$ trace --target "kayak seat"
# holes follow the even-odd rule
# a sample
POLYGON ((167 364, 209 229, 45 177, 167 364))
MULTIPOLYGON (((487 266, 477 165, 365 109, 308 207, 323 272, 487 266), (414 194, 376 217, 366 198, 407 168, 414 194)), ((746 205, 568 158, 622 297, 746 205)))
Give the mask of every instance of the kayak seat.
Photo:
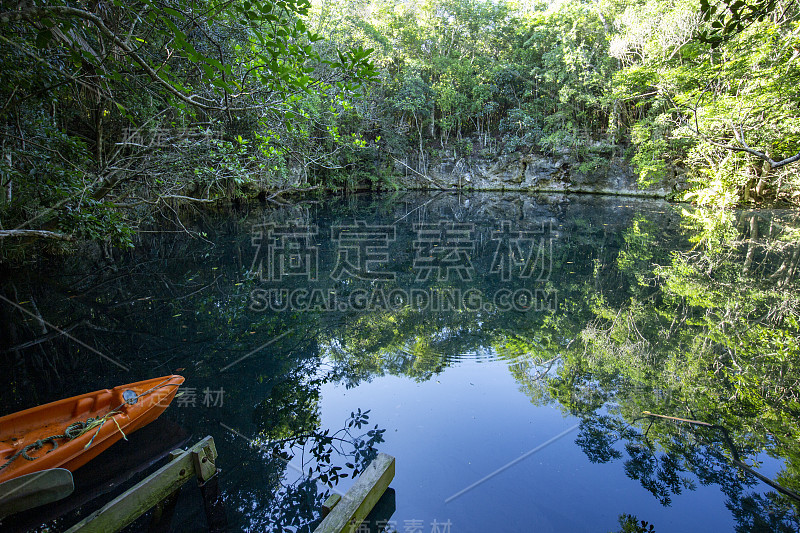
POLYGON ((82 398, 75 402, 71 417, 73 419, 81 419, 86 417, 91 411, 94 404, 94 398, 90 397, 86 398, 82 398))
POLYGON ((110 409, 112 406, 113 393, 110 391, 106 391, 102 393, 97 395, 93 406, 93 410, 98 413, 110 409))
POLYGON ((106 390, 92 396, 80 399, 76 401, 71 414, 71 419, 82 420, 90 416, 94 417, 101 413, 111 408, 112 401, 114 396, 111 391, 106 390))

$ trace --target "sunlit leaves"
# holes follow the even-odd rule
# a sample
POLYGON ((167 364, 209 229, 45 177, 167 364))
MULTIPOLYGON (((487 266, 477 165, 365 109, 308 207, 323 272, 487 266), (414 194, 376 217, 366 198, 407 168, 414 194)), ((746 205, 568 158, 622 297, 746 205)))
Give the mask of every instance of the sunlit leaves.
POLYGON ((777 11, 771 11, 776 2, 702 2, 702 18, 682 4, 659 0, 626 9, 622 34, 616 38, 611 52, 625 62, 626 68, 615 76, 616 118, 622 129, 628 131, 634 144, 632 159, 644 184, 668 177, 671 169, 691 186, 683 198, 699 205, 731 206, 751 202, 793 202, 798 183, 790 169, 770 169, 763 158, 743 151, 746 145, 778 161, 799 152, 797 89, 799 76, 795 54, 797 8, 791 4, 777 11), (682 20, 682 13, 688 17, 687 31, 674 32, 675 22, 682 20))

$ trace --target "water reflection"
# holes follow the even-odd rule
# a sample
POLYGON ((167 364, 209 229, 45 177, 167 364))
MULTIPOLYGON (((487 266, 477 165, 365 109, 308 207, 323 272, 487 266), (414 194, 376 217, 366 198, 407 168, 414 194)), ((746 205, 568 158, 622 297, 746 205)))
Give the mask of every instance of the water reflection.
MULTIPOLYGON (((235 526, 256 530, 279 524, 301 530, 312 526, 334 466, 357 471, 369 455, 359 451, 382 445, 375 433, 352 433, 345 449, 331 450, 321 425, 326 399, 319 392, 335 382, 352 391, 372 382, 403 389, 392 377, 428 385, 469 367, 465 395, 480 375, 502 367, 534 409, 553 407, 581 424, 575 442, 589 463, 614 465, 663 507, 686 505, 678 497, 712 484, 724 493, 727 508, 706 513, 709 527, 724 513, 739 531, 794 531, 799 528, 797 503, 744 473, 731 462, 737 454, 752 467, 758 460, 781 487, 800 493, 800 367, 800 299, 796 275, 800 249, 797 215, 791 212, 705 213, 663 203, 612 199, 475 194, 470 196, 406 194, 353 197, 275 209, 256 206, 228 213, 186 213, 184 224, 205 237, 197 240, 180 233, 146 234, 134 250, 115 257, 66 257, 64 266, 44 277, 19 271, 3 279, 2 294, 132 369, 128 374, 13 308, 1 305, 3 363, 9 385, 0 391, 6 412, 80 392, 181 368, 198 402, 167 413, 197 435, 213 434, 222 443, 228 510, 235 526), (330 460, 309 477, 296 476, 286 454, 300 436, 311 456, 330 460), (730 434, 730 443, 718 429, 646 416, 645 412, 696 420, 722 427, 730 434), (223 405, 202 406, 205 391, 224 391, 223 405)), ((681 529, 650 509, 621 506, 611 512, 655 522, 658 532, 681 529)), ((624 526, 599 521, 587 511, 586 517, 558 518, 566 529, 601 523, 602 531, 624 526)), ((417 455, 447 453, 409 447, 399 450, 398 469, 412 469, 417 455)), ((489 456, 495 449, 464 428, 452 428, 458 438, 489 456)), ((398 516, 412 518, 416 510, 405 507, 402 485, 397 492, 398 516)), ((474 508, 468 522, 480 529, 481 517, 499 510, 474 508)), ((381 401, 374 395, 347 410, 368 409, 381 401)), ((381 431, 385 421, 374 418, 364 430, 381 431)), ((557 485, 549 489, 567 496, 571 488, 557 485)), ((425 419, 425 408, 408 406, 418 417, 425 419)), ((522 513, 509 501, 506 513, 522 513)))

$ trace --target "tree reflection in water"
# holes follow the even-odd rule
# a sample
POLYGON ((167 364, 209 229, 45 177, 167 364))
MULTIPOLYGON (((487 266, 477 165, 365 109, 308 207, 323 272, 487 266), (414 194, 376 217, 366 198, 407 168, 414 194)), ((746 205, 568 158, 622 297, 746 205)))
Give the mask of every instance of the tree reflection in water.
MULTIPOLYGON (((180 234, 149 234, 134 249, 110 260, 99 255, 64 258, 62 267, 45 277, 22 271, 3 278, 2 294, 120 361, 138 376, 184 367, 188 382, 225 389, 225 406, 215 410, 172 410, 182 423, 198 432, 211 431, 224 444, 228 462, 226 495, 242 526, 258 529, 274 523, 301 530, 312 523, 324 492, 306 476, 290 482, 285 459, 292 454, 321 481, 336 482, 337 472, 359 471, 383 436, 378 427, 340 441, 320 427, 320 387, 331 380, 351 387, 385 374, 427 381, 464 357, 502 358, 524 393, 537 405, 553 405, 581 421, 577 443, 592 462, 615 463, 664 505, 700 485, 718 485, 741 531, 793 531, 800 528, 798 505, 733 466, 731 448, 719 430, 645 417, 645 412, 697 420, 724 427, 743 462, 752 465, 765 454, 783 462, 775 482, 800 493, 800 289, 796 275, 800 256, 800 226, 794 211, 711 212, 648 202, 511 195, 419 196, 354 196, 324 204, 187 216, 184 225, 207 236, 205 242, 180 234), (398 275, 380 286, 387 290, 478 290, 487 295, 507 286, 492 273, 500 223, 531 234, 552 221, 552 266, 545 280, 523 279, 517 287, 557 292, 558 306, 550 311, 506 311, 490 305, 471 311, 414 308, 253 311, 252 293, 269 285, 253 276, 252 227, 292 222, 316 226, 320 269, 332 270, 337 258, 330 230, 359 220, 397 228, 386 269, 398 275), (415 277, 414 223, 473 223, 472 280, 415 277), (279 341, 223 372, 219 370, 283 334, 279 341), (258 447, 217 426, 221 422, 254 439, 258 447)), ((11 411, 110 384, 132 381, 122 372, 7 306, 2 306, 2 364, 11 384, 0 390, 0 401, 11 411)), ((374 280, 336 279, 320 275, 319 287, 344 293, 374 287, 374 280)), ((308 280, 286 277, 279 286, 287 290, 308 287, 308 280)), ((621 516, 621 528, 640 528, 641 522, 621 516)))

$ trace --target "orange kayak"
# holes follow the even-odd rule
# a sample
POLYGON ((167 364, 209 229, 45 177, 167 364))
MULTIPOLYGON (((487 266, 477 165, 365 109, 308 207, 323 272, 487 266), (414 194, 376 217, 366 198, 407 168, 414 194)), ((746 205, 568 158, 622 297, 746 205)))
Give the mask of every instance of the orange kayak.
POLYGON ((184 378, 178 375, 171 375, 98 391, 54 402, 8 415, 0 418, 0 483, 29 473, 52 468, 63 468, 73 471, 85 464, 120 439, 155 420, 170 404, 184 378))

